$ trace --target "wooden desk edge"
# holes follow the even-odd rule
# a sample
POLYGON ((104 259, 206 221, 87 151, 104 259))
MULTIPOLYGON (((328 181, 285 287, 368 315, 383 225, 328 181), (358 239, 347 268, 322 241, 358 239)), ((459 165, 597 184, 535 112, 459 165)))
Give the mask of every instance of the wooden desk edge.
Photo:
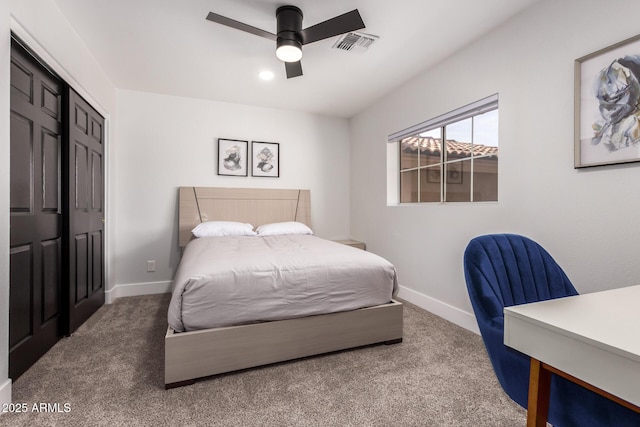
POLYGON ((619 404, 640 414, 640 407, 564 372, 552 366, 542 362, 532 357, 530 363, 530 373, 528 403, 527 416, 527 427, 546 427, 548 416, 550 394, 551 378, 552 373, 564 378, 619 404))

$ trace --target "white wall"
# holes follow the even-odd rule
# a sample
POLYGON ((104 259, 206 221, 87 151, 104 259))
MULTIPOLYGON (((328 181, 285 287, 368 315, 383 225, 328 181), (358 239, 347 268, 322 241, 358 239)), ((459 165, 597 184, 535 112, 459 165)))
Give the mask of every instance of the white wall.
POLYGON ((573 169, 573 141, 574 59, 638 34, 640 30, 631 17, 640 15, 640 2, 633 0, 552 0, 540 2, 503 26, 402 86, 351 120, 351 235, 367 243, 370 250, 386 257, 397 265, 403 296, 469 329, 477 330, 466 290, 462 266, 462 254, 469 240, 476 235, 497 232, 513 232, 528 235, 543 245, 563 267, 579 292, 583 293, 635 284, 640 281, 640 264, 637 260, 640 243, 640 229, 635 218, 640 209, 640 192, 635 187, 640 178, 640 164, 577 170, 573 169), (431 204, 420 206, 387 206, 387 135, 494 93, 499 93, 500 129, 499 202, 495 204, 431 204))
POLYGON ((280 188, 307 188, 311 190, 313 227, 316 234, 328 238, 349 238, 349 129, 347 120, 295 112, 124 90, 118 92, 118 135, 116 206, 118 221, 117 233, 116 288, 111 292, 113 297, 143 292, 163 292, 168 288, 179 260, 177 222, 177 187, 183 186, 259 187, 280 188), (280 178, 217 176, 217 139, 223 138, 276 142, 280 144, 280 178), (146 260, 156 260, 157 268, 155 273, 146 272, 146 260))
MULTIPOLYGON (((0 4, 0 111, 0 403, 9 402, 11 397, 11 384, 8 378, 8 316, 9 294, 9 212, 10 208, 9 189, 9 181, 10 151, 9 147, 10 89, 9 75, 10 69, 10 30, 16 32, 39 55, 48 62, 50 66, 91 102, 106 116, 111 126, 115 121, 115 89, 87 50, 83 43, 51 0, 3 0, 0 4)), ((110 142, 114 147, 116 142, 111 138, 110 142)), ((108 234, 107 242, 113 241, 108 234)), ((111 279, 107 269, 107 280, 111 279)), ((107 167, 111 164, 107 158, 107 167)), ((112 172, 107 168, 107 175, 112 172)))

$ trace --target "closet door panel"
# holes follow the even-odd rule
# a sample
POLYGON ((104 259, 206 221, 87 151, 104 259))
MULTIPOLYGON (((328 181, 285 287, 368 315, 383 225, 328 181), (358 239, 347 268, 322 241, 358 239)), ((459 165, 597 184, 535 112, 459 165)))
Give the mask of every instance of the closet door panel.
POLYGON ((103 145, 104 119, 77 93, 69 87, 68 91, 69 141, 70 147, 68 177, 70 194, 74 196, 69 201, 69 238, 75 243, 70 246, 69 270, 71 273, 69 283, 69 331, 73 332, 104 303, 104 243, 103 239, 104 225, 104 162, 104 149, 103 145))
POLYGON ((62 318, 61 281, 61 258, 63 227, 61 200, 62 171, 61 166, 61 143, 63 134, 62 113, 62 82, 39 63, 18 43, 12 40, 10 105, 11 111, 10 148, 10 248, 9 375, 14 381, 61 337, 62 318))

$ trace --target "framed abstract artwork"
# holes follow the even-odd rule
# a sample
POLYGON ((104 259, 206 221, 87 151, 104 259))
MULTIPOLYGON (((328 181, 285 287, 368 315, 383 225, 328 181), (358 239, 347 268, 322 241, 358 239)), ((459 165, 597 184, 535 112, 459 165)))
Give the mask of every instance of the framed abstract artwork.
POLYGON ((252 141, 252 176, 261 177, 279 177, 279 164, 280 150, 279 143, 262 142, 252 141))
POLYGON ((640 161, 640 34, 575 60, 574 72, 575 76, 574 125, 574 146, 575 154, 574 167, 579 168, 640 161))
POLYGON ((440 175, 441 171, 441 166, 436 166, 438 167, 432 167, 421 170, 421 173, 426 173, 427 175, 427 182, 430 183, 440 183, 441 181, 440 175))
POLYGON ((218 138, 218 175, 239 176, 248 176, 247 158, 248 154, 248 141, 240 140, 218 138))
MULTIPOLYGON (((446 180, 447 184, 462 184, 463 180, 463 175, 462 166, 461 162, 455 162, 451 163, 445 163, 446 176, 446 180)), ((427 183, 440 183, 441 181, 440 175, 441 171, 441 167, 439 166, 422 169, 422 173, 427 173, 427 183)))
POLYGON ((450 163, 446 164, 447 184, 463 184, 463 166, 462 162, 456 162, 454 163, 450 163))

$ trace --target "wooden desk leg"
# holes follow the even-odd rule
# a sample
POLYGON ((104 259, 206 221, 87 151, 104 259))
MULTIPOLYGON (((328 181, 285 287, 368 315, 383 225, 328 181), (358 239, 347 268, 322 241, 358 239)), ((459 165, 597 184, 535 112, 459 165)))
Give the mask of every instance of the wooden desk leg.
POLYGON ((549 406, 551 377, 551 372, 545 369, 542 363, 536 359, 531 358, 530 367, 530 373, 527 418, 527 427, 546 427, 549 406))

